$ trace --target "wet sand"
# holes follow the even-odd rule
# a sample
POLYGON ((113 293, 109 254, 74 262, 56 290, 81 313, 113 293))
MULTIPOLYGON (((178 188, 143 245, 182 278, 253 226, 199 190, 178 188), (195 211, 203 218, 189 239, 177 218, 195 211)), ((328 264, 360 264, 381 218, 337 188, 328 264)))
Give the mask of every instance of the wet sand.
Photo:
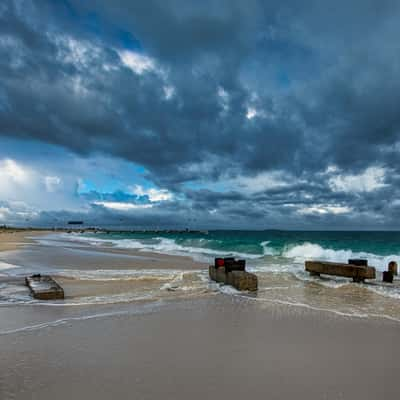
POLYGON ((55 235, 50 232, 45 232, 25 231, 27 232, 9 233, 4 233, 0 235, 3 254, 0 256, 3 260, 11 263, 24 265, 28 263, 35 266, 50 265, 55 267, 87 269, 105 269, 109 268, 126 269, 149 269, 153 268, 162 269, 183 269, 188 270, 208 267, 205 263, 197 262, 193 261, 190 257, 186 257, 145 252, 132 249, 116 249, 109 246, 94 247, 88 245, 72 243, 67 243, 58 239, 55 235), (44 240, 40 245, 35 246, 35 241, 31 239, 37 237, 44 240), (12 251, 18 249, 19 251, 12 251))
MULTIPOLYGON (((0 399, 106 399, 113 398, 154 399, 241 399, 252 396, 271 399, 398 399, 400 388, 396 379, 400 371, 400 322, 379 318, 345 317, 333 312, 316 311, 311 308, 278 304, 267 297, 265 301, 219 292, 205 283, 195 286, 198 273, 206 267, 187 258, 131 251, 109 251, 105 248, 94 249, 83 246, 57 246, 27 242, 25 247, 0 253, 0 261, 30 268, 52 267, 61 280, 68 296, 65 302, 43 303, 18 302, 0 305, 0 399), (108 298, 127 294, 152 293, 150 300, 142 297, 115 302, 87 304, 83 300, 91 296, 108 298), (117 278, 100 275, 113 268, 126 275, 117 278), (177 287, 170 286, 173 291, 161 289, 165 280, 170 283, 177 282, 177 287), (88 277, 76 279, 72 276, 77 269, 88 277), (186 285, 191 285, 189 290, 182 290, 186 285)), ((270 278, 262 284, 261 292, 274 284, 281 287, 282 281, 273 282, 270 278)), ((313 302, 321 298, 321 293, 312 293, 313 302)))
POLYGON ((137 315, 120 315, 68 321, 61 325, 0 336, 0 399, 108 399, 113 398, 154 399, 241 399, 250 397, 274 399, 397 399, 400 393, 398 382, 400 352, 399 339, 399 325, 391 322, 345 318, 323 313, 274 305, 262 308, 253 302, 221 295, 194 301, 173 302, 137 315))

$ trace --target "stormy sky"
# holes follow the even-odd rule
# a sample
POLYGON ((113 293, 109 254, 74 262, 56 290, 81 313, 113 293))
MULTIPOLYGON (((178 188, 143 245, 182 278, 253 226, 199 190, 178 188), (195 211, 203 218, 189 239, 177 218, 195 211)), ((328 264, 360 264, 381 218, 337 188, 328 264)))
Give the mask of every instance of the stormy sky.
POLYGON ((400 2, 381 0, 322 1, 318 0, 202 0, 145 0, 0 0, 0 224, 58 226, 71 219, 83 219, 88 225, 121 226, 140 228, 351 229, 400 229, 400 2))

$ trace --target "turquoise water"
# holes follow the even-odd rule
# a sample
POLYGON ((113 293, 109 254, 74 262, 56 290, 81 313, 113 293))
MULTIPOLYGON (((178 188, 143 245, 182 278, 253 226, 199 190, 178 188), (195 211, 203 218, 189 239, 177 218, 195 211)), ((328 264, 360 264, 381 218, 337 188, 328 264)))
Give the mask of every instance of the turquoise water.
POLYGON ((269 256, 278 259, 287 258, 300 261, 307 258, 331 259, 333 261, 347 261, 348 258, 355 257, 367 258, 370 264, 375 266, 380 270, 389 259, 400 260, 400 232, 362 232, 284 231, 277 231, 217 231, 186 233, 144 232, 140 233, 102 233, 85 235, 90 240, 109 241, 118 247, 125 248, 133 248, 164 253, 191 255, 196 258, 208 259, 214 256, 234 255, 240 257, 255 259, 261 259, 269 256))

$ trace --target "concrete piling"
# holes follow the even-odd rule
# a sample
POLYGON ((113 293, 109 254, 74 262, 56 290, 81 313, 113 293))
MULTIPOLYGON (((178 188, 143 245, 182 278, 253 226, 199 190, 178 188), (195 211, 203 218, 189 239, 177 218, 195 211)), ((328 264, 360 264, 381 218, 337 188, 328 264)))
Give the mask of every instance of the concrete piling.
POLYGON ((397 262, 393 261, 392 261, 390 262, 389 262, 388 266, 388 270, 390 273, 391 271, 393 275, 397 276, 398 274, 398 267, 397 262))
POLYGON ((393 272, 391 271, 384 271, 382 275, 382 281, 388 283, 393 283, 393 272))
POLYGON ((209 275, 211 279, 219 283, 230 285, 241 291, 256 291, 258 287, 258 280, 256 275, 245 271, 245 260, 236 260, 233 258, 227 258, 223 259, 219 258, 215 260, 215 265, 209 265, 209 275))
POLYGON ((361 282, 367 279, 376 279, 376 271, 374 267, 370 267, 366 265, 366 260, 348 260, 356 263, 350 264, 337 263, 322 261, 305 261, 305 270, 309 272, 311 276, 318 276, 321 274, 341 276, 346 277, 353 278, 353 282, 361 282))
POLYGON ((349 259, 348 262, 348 264, 359 266, 368 266, 368 260, 364 259, 349 259))

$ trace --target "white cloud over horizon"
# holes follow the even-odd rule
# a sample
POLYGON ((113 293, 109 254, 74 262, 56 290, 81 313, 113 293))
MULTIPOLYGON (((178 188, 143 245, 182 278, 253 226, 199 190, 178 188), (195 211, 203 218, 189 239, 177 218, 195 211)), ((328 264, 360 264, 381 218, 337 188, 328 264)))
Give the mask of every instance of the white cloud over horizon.
POLYGON ((92 210, 92 206, 101 207, 111 211, 128 213, 137 210, 149 209, 159 203, 172 200, 174 196, 170 191, 143 184, 129 185, 127 181, 125 186, 121 180, 132 180, 135 174, 126 174, 126 176, 116 176, 116 171, 107 169, 109 162, 105 159, 96 157, 87 159, 73 158, 68 159, 59 158, 52 164, 52 168, 32 160, 22 161, 8 157, 0 159, 0 219, 1 223, 30 221, 42 212, 57 212, 64 211, 86 214, 92 210), (65 169, 64 164, 68 164, 69 168, 65 169))
POLYGON ((315 205, 303 207, 298 209, 297 211, 299 214, 306 215, 323 215, 330 214, 337 215, 350 213, 352 210, 351 208, 347 206, 333 205, 315 204, 315 205))
POLYGON ((353 191, 360 192, 371 192, 385 187, 386 185, 385 181, 386 169, 378 166, 372 166, 367 168, 361 174, 342 174, 338 173, 337 169, 331 168, 330 172, 335 172, 336 176, 331 177, 329 180, 329 185, 332 190, 338 192, 349 192, 353 191))
POLYGON ((140 204, 125 202, 121 202, 101 201, 96 201, 92 203, 95 205, 102 206, 108 209, 119 211, 126 211, 151 208, 154 206, 151 204, 140 204))
POLYGON ((167 190, 165 189, 148 188, 146 189, 144 188, 140 185, 135 185, 129 189, 135 194, 139 196, 148 196, 149 200, 152 202, 156 202, 172 200, 173 196, 173 194, 167 190))

